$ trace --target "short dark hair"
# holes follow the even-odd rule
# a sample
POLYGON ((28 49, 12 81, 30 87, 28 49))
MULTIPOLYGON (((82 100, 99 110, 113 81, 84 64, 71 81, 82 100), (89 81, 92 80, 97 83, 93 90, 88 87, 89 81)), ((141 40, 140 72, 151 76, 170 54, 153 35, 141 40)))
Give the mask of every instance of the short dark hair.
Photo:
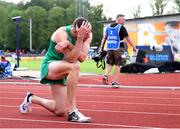
POLYGON ((120 14, 119 13, 116 17, 117 20, 119 17, 124 17, 126 15, 120 14))
POLYGON ((77 24, 78 28, 80 28, 84 20, 85 21, 89 21, 85 18, 83 17, 79 17, 75 19, 73 23, 73 28, 77 28, 76 27, 77 24))

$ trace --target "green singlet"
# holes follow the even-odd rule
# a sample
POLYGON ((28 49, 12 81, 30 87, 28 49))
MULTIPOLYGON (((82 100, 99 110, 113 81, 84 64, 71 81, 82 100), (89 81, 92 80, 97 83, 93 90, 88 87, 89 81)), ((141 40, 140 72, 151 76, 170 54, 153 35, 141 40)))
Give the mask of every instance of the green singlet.
MULTIPOLYGON (((62 53, 57 53, 55 49, 55 46, 56 44, 51 38, 50 43, 50 44, 47 52, 42 62, 41 67, 41 78, 40 83, 43 84, 47 84, 47 83, 51 85, 55 84, 59 84, 66 85, 66 78, 57 80, 52 80, 46 79, 46 77, 48 73, 48 66, 50 62, 56 61, 63 60, 64 56, 64 54, 62 53)), ((72 36, 70 32, 71 26, 73 25, 68 25, 70 26, 66 26, 66 31, 68 35, 68 40, 74 45, 75 45, 75 41, 72 36)))

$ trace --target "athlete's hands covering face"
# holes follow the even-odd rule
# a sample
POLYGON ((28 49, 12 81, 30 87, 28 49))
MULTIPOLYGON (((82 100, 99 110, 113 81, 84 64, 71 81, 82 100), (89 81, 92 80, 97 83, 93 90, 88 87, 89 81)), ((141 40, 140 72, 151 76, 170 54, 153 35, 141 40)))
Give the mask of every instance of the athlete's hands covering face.
POLYGON ((90 23, 87 21, 83 21, 81 26, 79 29, 77 25, 76 26, 77 37, 80 38, 84 39, 82 40, 84 41, 88 39, 89 38, 89 34, 90 34, 92 28, 90 23))

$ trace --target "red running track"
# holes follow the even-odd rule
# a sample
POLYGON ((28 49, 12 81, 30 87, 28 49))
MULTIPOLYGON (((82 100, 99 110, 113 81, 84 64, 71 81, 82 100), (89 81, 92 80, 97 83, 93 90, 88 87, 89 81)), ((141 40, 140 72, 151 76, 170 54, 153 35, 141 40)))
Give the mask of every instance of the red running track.
MULTIPOLYGON (((119 82, 123 87, 123 85, 128 86, 180 86, 180 73, 163 73, 161 74, 120 74, 119 77, 119 82)), ((102 85, 102 75, 96 76, 88 75, 86 76, 81 76, 79 80, 80 83, 85 84, 95 84, 102 85)), ((112 82, 112 76, 110 76, 109 81, 112 82)))
MULTIPOLYGON (((170 87, 168 86, 172 87, 173 86, 180 87, 180 73, 165 73, 161 74, 120 74, 119 77, 119 83, 123 86, 153 86, 158 87, 156 86, 170 87)), ((103 85, 102 80, 103 75, 81 75, 79 79, 79 84, 84 84, 103 85)), ((37 80, 33 80, 25 78, 23 79, 8 79, 0 80, 0 82, 34 82, 38 82, 37 80)), ((109 77, 109 81, 111 84, 112 80, 112 76, 109 77)))
POLYGON ((117 128, 134 127, 141 128, 145 127, 158 128, 180 128, 180 91, 176 90, 138 89, 133 89, 121 88, 117 89, 109 88, 96 88, 80 87, 78 88, 77 101, 80 112, 81 111, 87 115, 91 116, 93 120, 92 123, 75 123, 67 122, 66 117, 58 117, 49 112, 43 108, 37 105, 33 105, 33 111, 25 115, 20 113, 18 107, 22 101, 26 93, 26 92, 30 91, 39 96, 43 97, 50 98, 48 86, 36 85, 14 85, 4 84, 0 86, 0 127, 3 128, 117 128))

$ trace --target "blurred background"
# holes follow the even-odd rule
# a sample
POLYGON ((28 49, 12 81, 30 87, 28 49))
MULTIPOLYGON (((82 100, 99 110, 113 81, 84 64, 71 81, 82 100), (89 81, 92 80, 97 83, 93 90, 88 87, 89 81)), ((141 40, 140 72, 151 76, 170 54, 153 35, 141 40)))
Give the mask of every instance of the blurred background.
MULTIPOLYGON (((88 18, 92 24, 93 32, 93 39, 89 53, 89 59, 97 54, 98 49, 101 43, 102 36, 106 27, 110 24, 114 22, 117 14, 124 14, 126 19, 125 27, 126 27, 131 38, 137 47, 146 51, 149 59, 153 61, 174 61, 172 60, 180 61, 180 0, 125 0, 127 1, 119 0, 50 0, 0 0, 0 55, 5 55, 10 60, 16 62, 18 56, 19 56, 20 64, 23 65, 22 61, 41 61, 41 60, 46 52, 49 44, 49 40, 52 34, 58 27, 71 24, 76 17, 81 16, 88 18), (152 47, 158 45, 163 46, 163 51, 154 53, 152 47), (18 22, 12 18, 16 18, 20 18, 18 22), (17 36, 17 23, 19 28, 18 32, 17 36)), ((133 55, 131 47, 127 47, 127 51, 129 55, 133 55)), ((39 65, 38 68, 34 68, 39 70, 39 65)))

